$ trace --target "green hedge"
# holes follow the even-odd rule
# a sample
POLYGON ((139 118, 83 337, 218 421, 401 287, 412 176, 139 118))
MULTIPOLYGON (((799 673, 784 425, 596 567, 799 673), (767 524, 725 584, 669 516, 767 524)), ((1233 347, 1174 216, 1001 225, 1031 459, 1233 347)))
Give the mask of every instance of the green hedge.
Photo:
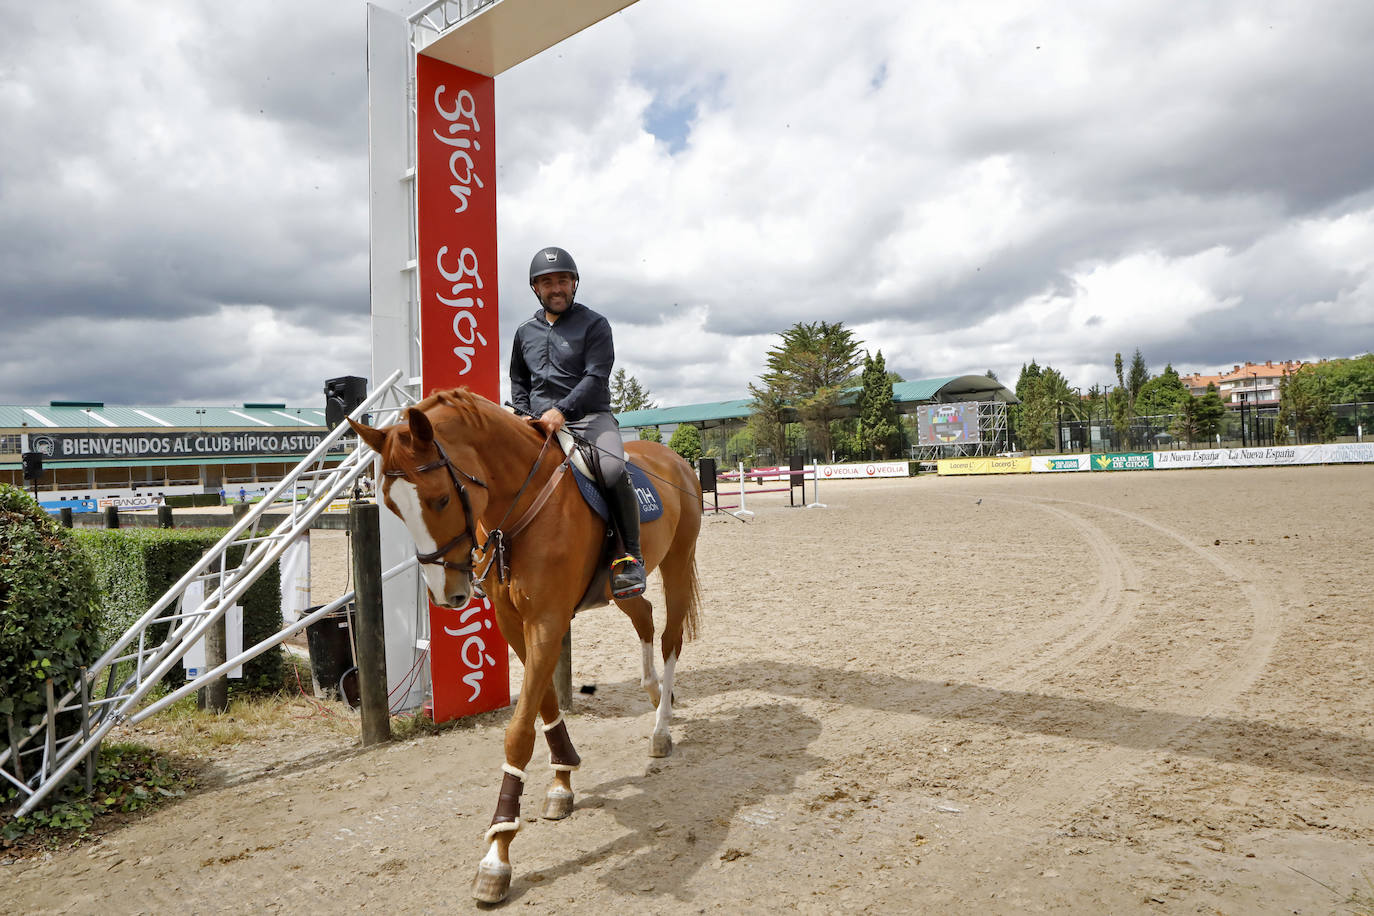
POLYGON ((98 605, 91 560, 77 547, 71 533, 55 522, 27 493, 0 483, 0 718, 11 713, 22 726, 37 724, 46 713, 44 681, 51 676, 59 697, 78 682, 79 668, 93 661, 98 654, 98 605))
POLYGON ((172 508, 209 507, 221 506, 221 499, 217 492, 210 494, 186 494, 174 495, 165 497, 165 504, 172 508))
MULTIPOLYGON (((229 529, 180 529, 132 528, 124 529, 89 529, 75 533, 94 564, 104 610, 101 623, 102 647, 108 647, 123 633, 221 538, 229 529)), ((247 591, 240 601, 244 609, 244 648, 250 647, 280 631, 282 625, 279 564, 274 564, 247 591)), ((284 671, 283 651, 277 647, 244 664, 243 679, 229 679, 231 692, 244 691, 268 692, 280 688, 284 671)), ((163 680, 171 688, 185 683, 183 669, 178 664, 163 680)), ((168 625, 161 625, 150 634, 155 644, 165 638, 168 625)), ((230 549, 230 567, 240 562, 244 547, 230 549)))

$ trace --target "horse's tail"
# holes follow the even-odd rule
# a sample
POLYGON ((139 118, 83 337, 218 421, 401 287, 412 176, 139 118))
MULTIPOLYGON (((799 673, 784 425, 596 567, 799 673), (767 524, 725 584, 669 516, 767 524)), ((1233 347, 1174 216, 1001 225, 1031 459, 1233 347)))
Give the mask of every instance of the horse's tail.
POLYGON ((684 641, 692 641, 697 637, 699 626, 699 609, 701 601, 700 585, 696 560, 694 555, 688 569, 688 577, 683 636, 684 641))

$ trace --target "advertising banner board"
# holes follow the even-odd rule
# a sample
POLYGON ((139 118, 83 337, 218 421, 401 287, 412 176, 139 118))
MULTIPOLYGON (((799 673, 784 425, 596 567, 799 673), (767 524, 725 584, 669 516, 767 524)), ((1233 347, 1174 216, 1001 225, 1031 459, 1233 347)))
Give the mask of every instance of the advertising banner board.
POLYGON ((975 457, 971 458, 943 459, 937 462, 938 474, 943 476, 958 475, 1028 473, 1032 471, 1032 459, 1028 457, 975 457))
POLYGON ((1094 453, 1091 458, 1093 471, 1141 470, 1153 468, 1153 453, 1094 453))
MULTIPOLYGON (((416 163, 422 393, 463 386, 494 401, 499 400, 499 335, 497 273, 494 79, 421 54, 416 57, 416 163)), ((510 703, 508 653, 487 599, 477 599, 460 609, 429 605, 433 719, 438 722, 504 707, 510 703)))
POLYGON ((1089 455, 1081 455, 1055 456, 1032 456, 1031 464, 1033 472, 1060 472, 1083 471, 1091 470, 1091 459, 1089 455))
POLYGON ((819 465, 818 472, 822 479, 842 479, 904 477, 909 476, 909 467, 907 461, 890 461, 858 464, 819 465))

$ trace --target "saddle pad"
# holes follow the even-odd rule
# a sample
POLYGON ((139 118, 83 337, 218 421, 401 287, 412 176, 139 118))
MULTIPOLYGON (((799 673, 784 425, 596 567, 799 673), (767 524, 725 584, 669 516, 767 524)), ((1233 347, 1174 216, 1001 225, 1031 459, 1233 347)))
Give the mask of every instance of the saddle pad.
MULTIPOLYGON (((626 466, 637 497, 641 523, 654 521, 661 516, 663 509, 659 494, 647 474, 634 464, 627 461, 626 466)), ((589 507, 604 520, 608 520, 608 508, 604 497, 594 482, 589 478, 575 465, 571 465, 577 485, 589 507)))

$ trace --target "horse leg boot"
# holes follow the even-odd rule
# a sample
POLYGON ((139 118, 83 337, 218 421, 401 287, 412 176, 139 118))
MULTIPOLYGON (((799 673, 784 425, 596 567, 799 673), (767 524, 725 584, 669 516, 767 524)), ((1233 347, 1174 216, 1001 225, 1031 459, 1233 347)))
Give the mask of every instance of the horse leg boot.
POLYGON ((524 772, 508 764, 502 766, 504 775, 495 814, 485 836, 489 851, 479 864, 472 888, 473 898, 484 903, 498 903, 508 895, 513 869, 509 859, 509 847, 520 827, 520 799, 525 779, 524 772))
MULTIPOLYGON (((580 758, 573 745, 562 712, 557 707, 557 699, 551 689, 545 699, 545 705, 552 703, 553 721, 546 720, 542 728, 550 753, 550 765, 554 771, 553 781, 546 793, 542 816, 552 820, 565 818, 572 813, 574 805, 574 794, 571 783, 571 773, 580 767, 580 758)), ((541 711, 547 717, 551 711, 546 709, 541 711)))
POLYGON ((629 473, 625 471, 609 490, 611 512, 625 548, 626 554, 612 562, 612 596, 617 600, 636 596, 644 593, 646 577, 640 541, 639 504, 629 473))
POLYGON ((535 737, 535 723, 540 709, 544 707, 545 694, 551 690, 553 672, 561 646, 562 630, 547 622, 539 626, 525 625, 522 636, 526 649, 526 681, 506 729, 504 775, 495 812, 485 836, 489 851, 480 862, 472 886, 473 897, 480 902, 495 903, 506 898, 511 883, 512 871, 509 850, 516 833, 521 829, 520 800, 526 778, 524 770, 532 756, 535 737))

